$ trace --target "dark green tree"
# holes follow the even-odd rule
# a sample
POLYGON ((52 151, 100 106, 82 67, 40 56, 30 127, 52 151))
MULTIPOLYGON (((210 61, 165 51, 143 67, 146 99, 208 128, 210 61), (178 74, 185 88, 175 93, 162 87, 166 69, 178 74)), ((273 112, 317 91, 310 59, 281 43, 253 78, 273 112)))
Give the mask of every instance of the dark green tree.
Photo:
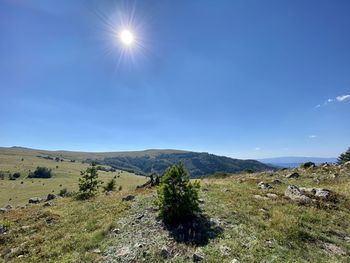
POLYGON ((116 187, 116 181, 113 177, 110 181, 109 180, 105 186, 103 186, 103 190, 106 192, 115 191, 116 187))
POLYGON ((156 202, 160 209, 160 217, 167 223, 174 224, 189 221, 199 212, 200 212, 198 200, 198 193, 200 186, 198 181, 191 183, 189 174, 182 163, 179 163, 168 168, 161 180, 158 190, 158 197, 156 202))
POLYGON ((81 171, 81 178, 79 178, 79 187, 78 198, 81 199, 88 199, 95 196, 97 194, 99 186, 103 183, 98 179, 98 175, 95 162, 94 164, 93 162, 85 171, 81 171))
POLYGON ((52 177, 52 173, 51 169, 44 167, 37 167, 35 171, 34 172, 30 172, 28 176, 28 178, 50 178, 52 177))
POLYGON ((341 154, 338 158, 338 164, 344 164, 346 162, 350 161, 350 148, 348 148, 348 150, 344 153, 341 154))

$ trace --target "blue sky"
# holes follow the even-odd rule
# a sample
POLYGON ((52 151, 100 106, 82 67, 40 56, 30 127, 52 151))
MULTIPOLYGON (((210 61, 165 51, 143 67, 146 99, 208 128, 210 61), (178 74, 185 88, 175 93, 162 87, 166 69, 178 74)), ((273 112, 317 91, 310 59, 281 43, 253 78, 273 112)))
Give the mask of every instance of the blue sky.
POLYGON ((98 1, 0 0, 0 146, 16 145, 36 148, 93 151, 140 150, 151 148, 173 148, 207 152, 241 158, 257 158, 277 156, 337 156, 350 146, 350 62, 350 1, 307 1, 301 0, 285 1, 223 1, 98 1), (135 34, 136 44, 126 50, 116 35, 126 25, 135 34))

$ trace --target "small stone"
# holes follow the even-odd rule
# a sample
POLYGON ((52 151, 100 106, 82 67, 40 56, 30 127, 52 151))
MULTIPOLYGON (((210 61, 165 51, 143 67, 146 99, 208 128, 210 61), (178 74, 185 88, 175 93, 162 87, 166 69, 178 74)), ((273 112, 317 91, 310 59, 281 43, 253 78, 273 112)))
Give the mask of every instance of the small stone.
POLYGON ((169 258, 170 256, 170 252, 168 247, 166 246, 162 246, 160 253, 163 258, 169 258))
POLYGON ((324 243, 323 245, 324 249, 325 249, 329 252, 336 255, 341 256, 345 256, 346 254, 346 252, 342 248, 337 246, 337 245, 330 243, 324 243))
POLYGON ((198 262, 204 260, 204 256, 205 256, 201 248, 197 248, 194 254, 193 255, 193 260, 194 262, 198 262))
POLYGON ((320 188, 317 188, 315 194, 315 196, 320 198, 327 199, 329 198, 331 194, 329 190, 320 188))
POLYGON ((198 199, 198 202, 202 204, 204 203, 204 199, 198 199))
POLYGON ((277 199, 278 197, 278 195, 273 193, 267 193, 266 196, 272 199, 277 199))
POLYGON ((53 206, 53 203, 51 202, 47 202, 42 206, 46 207, 50 207, 53 206))
POLYGON ((46 201, 47 199, 47 201, 56 199, 56 195, 51 193, 49 194, 48 195, 46 201))
POLYGON ((230 262, 233 263, 240 263, 239 260, 235 259, 234 259, 230 262))
POLYGON ((0 208, 0 214, 3 213, 9 212, 8 211, 8 209, 4 208, 0 208))
POLYGON ((93 252, 91 253, 100 254, 101 252, 101 250, 99 249, 95 249, 91 251, 93 252))
POLYGON ((2 224, 0 224, 0 234, 2 234, 6 232, 7 230, 7 228, 2 224))
POLYGON ((126 246, 124 247, 122 247, 118 252, 117 257, 123 257, 129 254, 130 254, 130 248, 126 246))
POLYGON ((13 207, 11 205, 7 205, 5 208, 9 210, 11 210, 13 207))
POLYGON ((269 184, 262 181, 263 182, 259 182, 258 184, 259 188, 264 189, 272 189, 273 187, 269 184))
POLYGON ((254 198, 260 200, 270 200, 268 199, 270 198, 266 197, 259 195, 253 195, 254 198))
POLYGON ((135 196, 133 195, 127 195, 127 196, 122 198, 122 201, 131 201, 135 199, 135 196))
POLYGON ((115 228, 111 230, 111 233, 115 234, 119 234, 120 233, 120 229, 119 228, 115 228))
POLYGON ((144 216, 144 214, 140 214, 136 216, 137 221, 138 220, 141 220, 144 216))
POLYGON ((231 251, 232 250, 228 247, 224 245, 220 246, 220 252, 224 255, 229 255, 229 254, 231 251))
POLYGON ((283 182, 281 180, 277 179, 276 179, 272 182, 275 184, 283 184, 283 182))
POLYGON ((34 198, 30 198, 28 202, 29 203, 33 203, 34 204, 39 203, 43 201, 43 199, 38 197, 32 197, 34 198))
POLYGON ((299 173, 295 172, 289 174, 288 175, 287 173, 286 178, 298 178, 300 176, 299 173))

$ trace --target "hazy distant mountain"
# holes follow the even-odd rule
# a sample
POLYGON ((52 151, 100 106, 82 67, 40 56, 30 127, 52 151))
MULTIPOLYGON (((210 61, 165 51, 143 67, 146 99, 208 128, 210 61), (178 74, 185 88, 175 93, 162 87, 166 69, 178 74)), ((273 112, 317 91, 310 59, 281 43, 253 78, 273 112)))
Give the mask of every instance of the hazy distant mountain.
POLYGON ((316 164, 325 163, 325 162, 329 163, 333 163, 337 161, 337 158, 332 157, 328 158, 318 157, 297 157, 291 156, 293 157, 283 157, 269 158, 259 159, 257 160, 263 163, 281 167, 285 167, 289 168, 292 167, 296 167, 303 163, 308 162, 310 161, 315 163, 316 164))
POLYGON ((145 175, 154 172, 162 174, 167 167, 179 162, 183 162, 186 167, 189 171, 192 177, 196 177, 213 174, 217 172, 234 173, 240 172, 246 170, 260 171, 265 170, 272 169, 272 167, 255 160, 245 160, 235 159, 223 156, 218 156, 213 154, 178 150, 160 150, 156 149, 141 151, 119 152, 85 152, 63 151, 55 151, 39 150, 20 147, 4 148, 0 148, 0 154, 13 154, 21 156, 29 155, 49 157, 54 159, 57 157, 64 159, 86 162, 96 161, 99 164, 109 165, 114 168, 145 175))

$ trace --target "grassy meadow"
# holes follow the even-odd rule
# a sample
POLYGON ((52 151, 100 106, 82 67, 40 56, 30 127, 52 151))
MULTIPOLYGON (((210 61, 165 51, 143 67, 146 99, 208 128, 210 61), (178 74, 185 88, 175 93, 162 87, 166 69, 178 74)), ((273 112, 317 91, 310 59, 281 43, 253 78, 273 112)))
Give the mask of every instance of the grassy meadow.
MULTIPOLYGON (((15 180, 10 180, 7 178, 0 180, 0 207, 8 205, 16 206, 28 203, 28 199, 32 197, 38 197, 45 198, 50 193, 58 193, 61 189, 65 188, 69 191, 76 191, 78 188, 78 179, 80 176, 80 171, 85 170, 89 164, 83 163, 79 160, 79 155, 75 156, 78 160, 61 157, 62 155, 56 155, 51 152, 53 158, 60 156, 64 161, 48 160, 37 156, 48 156, 46 152, 43 155, 41 152, 21 150, 21 149, 16 150, 8 149, 4 150, 0 148, 0 171, 12 174, 16 172, 21 172, 21 177, 15 180), (52 169, 53 178, 43 179, 34 179, 26 178, 30 171, 34 171, 38 165, 52 169), (71 160, 77 160, 72 163, 71 160)), ((98 171, 100 179, 105 182, 116 176, 116 181, 117 187, 122 186, 123 190, 128 191, 133 189, 146 181, 145 177, 135 175, 131 173, 123 171, 110 172, 98 171)))

